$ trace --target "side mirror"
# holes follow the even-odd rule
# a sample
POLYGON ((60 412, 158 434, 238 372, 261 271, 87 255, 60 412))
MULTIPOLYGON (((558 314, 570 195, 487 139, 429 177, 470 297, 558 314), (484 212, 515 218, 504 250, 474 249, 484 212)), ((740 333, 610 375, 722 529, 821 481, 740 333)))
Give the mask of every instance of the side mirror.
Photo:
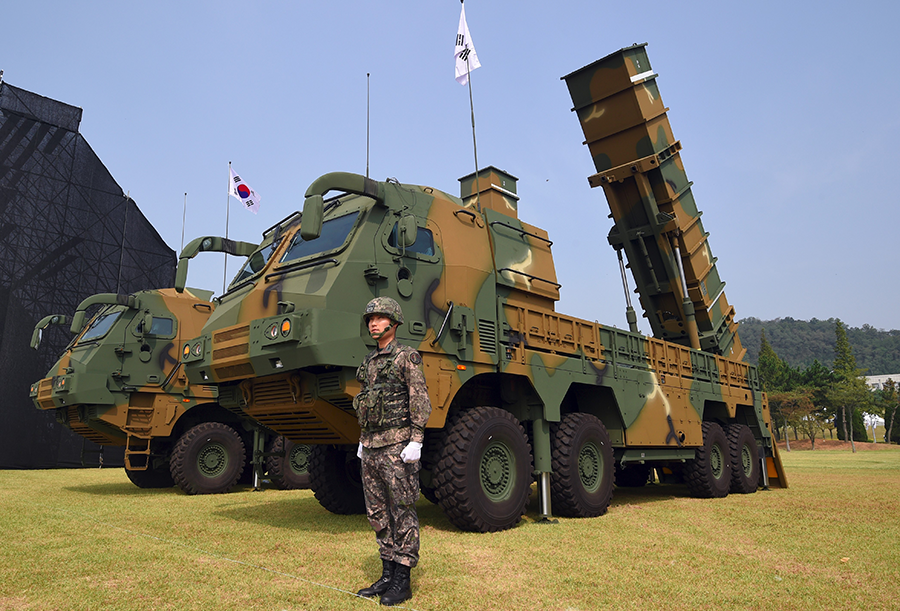
POLYGON ((72 323, 70 329, 73 334, 79 334, 84 326, 86 310, 92 305, 98 304, 119 305, 123 305, 133 309, 140 309, 140 300, 133 295, 123 295, 111 293, 101 293, 89 297, 82 301, 79 305, 72 319, 72 323))
POLYGON ((45 317, 37 323, 33 331, 30 347, 35 350, 37 350, 42 339, 42 331, 52 324, 64 325, 68 323, 68 317, 61 315, 50 315, 45 317))
POLYGON ((305 199, 302 213, 300 235, 303 240, 308 241, 314 240, 320 237, 322 229, 324 212, 324 201, 322 195, 314 194, 305 199))
POLYGON ((70 328, 70 331, 74 334, 78 334, 82 329, 84 325, 85 313, 85 309, 79 309, 74 314, 70 328))
POLYGON ((193 240, 186 245, 180 254, 176 269, 175 288, 176 292, 183 293, 187 279, 189 260, 195 257, 199 252, 224 252, 231 255, 245 257, 250 255, 258 248, 258 244, 230 240, 215 236, 203 236, 193 240))
POLYGON ((42 328, 35 328, 31 339, 30 346, 33 350, 37 350, 40 344, 42 337, 42 328))
POLYGON ((413 246, 417 237, 418 228, 415 216, 411 215, 404 215, 398 223, 398 246, 403 249, 413 246))
POLYGON ((143 337, 149 335, 151 331, 153 322, 153 317, 152 312, 146 310, 143 314, 141 325, 141 336, 143 337))
POLYGON ((175 286, 176 292, 183 293, 186 285, 188 269, 188 263, 189 259, 179 259, 176 267, 175 286))

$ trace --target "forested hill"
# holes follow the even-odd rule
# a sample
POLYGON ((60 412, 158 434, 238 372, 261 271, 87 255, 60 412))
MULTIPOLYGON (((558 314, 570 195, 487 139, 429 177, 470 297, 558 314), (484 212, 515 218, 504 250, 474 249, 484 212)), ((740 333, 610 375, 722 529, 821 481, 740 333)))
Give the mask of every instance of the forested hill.
MULTIPOLYGON (((786 318, 765 321, 750 317, 739 321, 739 334, 743 345, 747 350, 746 361, 757 364, 762 330, 765 330, 766 339, 778 356, 794 367, 807 368, 816 358, 827 367, 831 367, 834 359, 834 349, 836 340, 835 319, 805 321, 786 318)), ((886 375, 900 372, 900 330, 882 331, 868 325, 858 328, 844 326, 858 367, 867 370, 864 375, 886 375)))

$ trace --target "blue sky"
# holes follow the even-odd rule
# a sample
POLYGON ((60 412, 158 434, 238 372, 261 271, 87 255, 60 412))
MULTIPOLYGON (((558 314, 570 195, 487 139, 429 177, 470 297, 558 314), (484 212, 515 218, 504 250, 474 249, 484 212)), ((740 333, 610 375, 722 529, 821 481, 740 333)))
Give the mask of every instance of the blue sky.
MULTIPOLYGON (((791 2, 612 2, 468 0, 468 24, 483 67, 472 73, 479 163, 500 167, 519 178, 520 218, 549 231, 562 288, 559 312, 626 328, 623 297, 615 254, 605 239, 611 223, 602 190, 590 188, 586 179, 594 170, 561 76, 620 48, 645 41, 682 155, 727 295, 740 317, 842 318, 847 325, 899 329, 900 268, 896 254, 900 230, 895 149, 900 140, 899 5, 883 2, 835 3, 791 2)), ((180 251, 184 195, 187 191, 187 237, 224 234, 228 161, 263 198, 258 217, 231 201, 230 238, 257 242, 262 231, 302 206, 302 193, 314 178, 329 171, 366 172, 366 73, 370 73, 370 177, 432 186, 458 195, 458 178, 474 171, 468 90, 454 82, 452 52, 460 12, 457 0, 373 2, 50 2, 36 0, 4 6, 0 58, 5 82, 85 109, 80 132, 172 248, 180 251)), ((188 285, 221 291, 222 257, 202 254, 192 265, 188 285)))

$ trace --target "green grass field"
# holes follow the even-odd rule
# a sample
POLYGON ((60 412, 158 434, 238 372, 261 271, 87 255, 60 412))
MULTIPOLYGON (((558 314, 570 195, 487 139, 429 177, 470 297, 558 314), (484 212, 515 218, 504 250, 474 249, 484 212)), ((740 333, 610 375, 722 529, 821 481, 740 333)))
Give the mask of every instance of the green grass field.
MULTIPOLYGON (((511 531, 485 535, 459 532, 424 498, 418 503, 422 529, 422 562, 413 572, 413 596, 406 609, 549 609, 565 611, 603 609, 898 609, 900 597, 900 448, 855 453, 829 450, 782 453, 791 488, 711 500, 691 499, 682 485, 651 485, 639 490, 617 489, 609 514, 592 520, 560 519, 557 524, 538 524, 536 498, 522 524, 511 531)), ((121 469, 0 471, 0 609, 255 609, 290 610, 378 608, 377 603, 351 594, 377 577, 380 571, 375 541, 364 516, 335 516, 320 507, 310 491, 240 490, 227 495, 188 497, 176 489, 141 490, 129 483, 121 469)))

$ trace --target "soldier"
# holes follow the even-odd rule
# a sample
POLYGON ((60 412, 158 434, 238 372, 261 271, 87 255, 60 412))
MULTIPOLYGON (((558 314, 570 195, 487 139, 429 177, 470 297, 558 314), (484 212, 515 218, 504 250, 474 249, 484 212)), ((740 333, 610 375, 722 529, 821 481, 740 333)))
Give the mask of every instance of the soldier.
POLYGON ((366 306, 364 318, 371 336, 377 343, 377 348, 366 356, 356 373, 362 388, 354 401, 361 429, 358 455, 362 462, 361 472, 368 519, 376 534, 383 566, 382 577, 367 588, 361 589, 358 594, 365 597, 381 595, 381 605, 395 605, 411 598, 410 570, 419 560, 419 527, 415 504, 420 492, 418 476, 425 425, 432 410, 423 373, 421 369, 422 358, 415 349, 396 343, 396 328, 404 322, 400 305, 392 298, 380 297, 372 300, 366 306))

